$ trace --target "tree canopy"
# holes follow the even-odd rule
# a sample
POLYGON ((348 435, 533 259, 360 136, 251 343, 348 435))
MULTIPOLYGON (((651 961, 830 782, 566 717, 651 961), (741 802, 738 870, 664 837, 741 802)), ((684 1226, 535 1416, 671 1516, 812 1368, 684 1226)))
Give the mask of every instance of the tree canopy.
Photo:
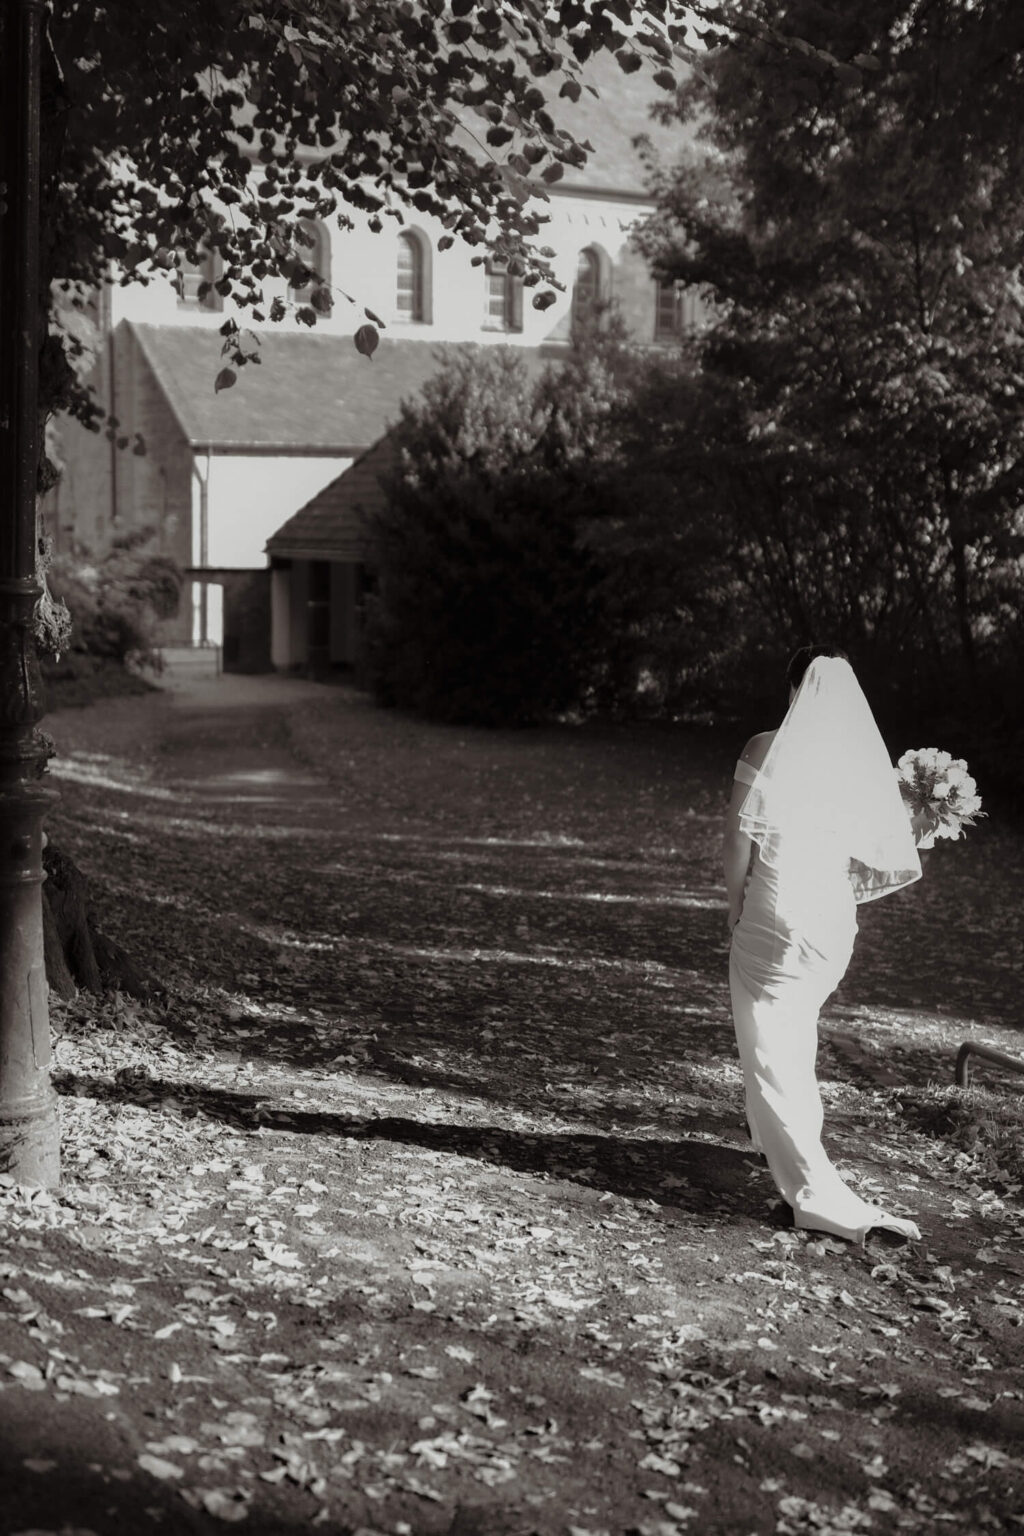
MULTIPOLYGON (((694 50, 726 35, 771 39, 781 55, 792 56, 791 30, 783 13, 703 0, 684 6, 676 0, 523 0, 512 6, 497 0, 218 0, 199 6, 168 0, 52 0, 43 106, 45 191, 44 288, 55 279, 87 289, 108 280, 137 281, 215 251, 218 286, 259 324, 280 318, 280 307, 262 291, 266 278, 282 273, 310 291, 298 317, 312 325, 335 299, 317 271, 305 221, 332 218, 344 228, 357 210, 375 227, 410 210, 436 215, 447 229, 443 240, 485 245, 522 275, 540 309, 554 300, 542 238, 545 191, 588 154, 566 123, 566 108, 589 88, 584 69, 595 53, 613 54, 627 74, 645 68, 670 92, 694 50)), ((52 344, 43 379, 43 401, 56 406, 75 383, 62 362, 77 346, 73 333, 52 344)), ((858 72, 858 67, 806 43, 799 46, 824 69, 858 72)), ((225 322, 226 349, 240 362, 248 355, 233 319, 225 322)), ((377 317, 367 314, 356 344, 372 352, 377 317)))
MULTIPOLYGON (((646 65, 668 89, 694 19, 669 0, 562 0, 553 7, 531 0, 512 6, 484 0, 221 0, 200 6, 157 0, 143 6, 120 0, 53 0, 49 31, 52 48, 44 81, 45 279, 91 288, 105 280, 138 281, 215 251, 218 288, 261 323, 279 318, 282 307, 264 299, 263 280, 280 272, 311 291, 299 318, 313 325, 335 298, 315 269, 304 221, 329 218, 346 228, 358 209, 374 229, 410 210, 434 214, 447 229, 441 243, 486 244, 536 289, 536 306, 552 302, 541 235, 544 191, 588 151, 558 119, 561 110, 588 88, 580 73, 593 53, 611 50, 627 73, 646 65)), ((234 321, 225 322, 228 350, 245 359, 234 321)), ((356 343, 373 349, 375 315, 356 343)), ((52 395, 58 381, 44 378, 44 395, 52 395)))
MULTIPOLYGON (((735 537, 735 557, 755 607, 787 639, 831 634, 890 670, 907 657, 934 676, 974 678, 1006 663, 1020 640, 1019 602, 1024 548, 1024 292, 1020 279, 1020 231, 1024 217, 1024 123, 1018 110, 1024 65, 1024 16, 1005 0, 933 0, 927 5, 868 0, 854 8, 797 0, 786 11, 794 32, 839 57, 862 62, 862 78, 854 82, 808 54, 801 70, 765 39, 717 51, 681 93, 675 111, 703 122, 707 161, 655 176, 660 212, 645 233, 643 246, 663 275, 706 287, 717 315, 701 346, 705 402, 715 396, 718 425, 703 454, 704 477, 735 537)), ((754 0, 751 17, 777 15, 779 7, 754 0)))

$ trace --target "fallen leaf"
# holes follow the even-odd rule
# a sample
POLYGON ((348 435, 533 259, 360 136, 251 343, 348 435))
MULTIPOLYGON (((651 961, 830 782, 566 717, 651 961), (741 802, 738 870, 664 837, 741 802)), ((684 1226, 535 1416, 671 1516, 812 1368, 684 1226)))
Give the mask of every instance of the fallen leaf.
POLYGON ((24 1361, 17 1361, 7 1367, 8 1373, 29 1389, 36 1390, 45 1386, 43 1374, 39 1367, 32 1363, 24 1361))
POLYGON ((175 1464, 159 1456, 147 1453, 142 1453, 137 1458, 138 1465, 155 1477, 161 1480, 170 1480, 184 1477, 183 1469, 175 1464))
POLYGON ((681 1473, 681 1467, 675 1462, 650 1451, 638 1464, 641 1469, 657 1471, 667 1476, 678 1477, 681 1473))
POLYGON ((199 1498, 203 1508, 216 1518, 229 1523, 237 1523, 247 1518, 249 1512, 247 1496, 243 1492, 223 1489, 200 1491, 199 1498))

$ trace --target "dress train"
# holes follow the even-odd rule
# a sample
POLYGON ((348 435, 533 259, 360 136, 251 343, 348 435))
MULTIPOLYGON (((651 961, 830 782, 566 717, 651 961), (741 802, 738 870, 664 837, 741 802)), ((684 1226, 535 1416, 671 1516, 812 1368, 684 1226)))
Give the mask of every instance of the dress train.
POLYGON ((787 861, 788 875, 754 857, 741 916, 734 930, 730 955, 730 981, 736 1037, 744 1074, 747 1116, 754 1148, 763 1153, 782 1196, 792 1208, 796 1226, 862 1243, 870 1229, 884 1229, 911 1240, 921 1237, 916 1223, 893 1215, 858 1196, 840 1177, 822 1143, 823 1109, 815 1071, 818 1013, 845 973, 856 934, 856 906, 846 869, 831 866, 819 846, 787 861))

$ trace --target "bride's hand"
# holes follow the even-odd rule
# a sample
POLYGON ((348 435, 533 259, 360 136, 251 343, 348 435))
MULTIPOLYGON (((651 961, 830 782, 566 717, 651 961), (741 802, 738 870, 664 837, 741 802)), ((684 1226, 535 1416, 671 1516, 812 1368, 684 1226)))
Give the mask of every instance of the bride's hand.
POLYGON ((935 831, 940 824, 938 816, 926 808, 914 812, 911 818, 911 826, 916 845, 920 849, 928 850, 933 847, 935 831))

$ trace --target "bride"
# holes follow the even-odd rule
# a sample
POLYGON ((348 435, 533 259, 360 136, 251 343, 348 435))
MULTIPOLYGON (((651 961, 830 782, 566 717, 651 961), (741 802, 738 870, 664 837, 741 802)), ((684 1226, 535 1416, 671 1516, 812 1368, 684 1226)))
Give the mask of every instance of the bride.
POLYGON ((780 729, 751 738, 737 764, 725 835, 725 877, 729 906, 731 995, 736 1036, 744 1073, 747 1119, 755 1148, 764 1154, 781 1195, 793 1209, 795 1225, 861 1242, 871 1228, 883 1228, 909 1238, 921 1237, 916 1225, 860 1198, 841 1178, 822 1145, 823 1110, 815 1072, 818 1012, 845 974, 857 932, 856 905, 899 889, 922 876, 916 836, 897 786, 896 776, 873 715, 851 667, 840 651, 804 646, 789 663, 790 705, 780 729))

